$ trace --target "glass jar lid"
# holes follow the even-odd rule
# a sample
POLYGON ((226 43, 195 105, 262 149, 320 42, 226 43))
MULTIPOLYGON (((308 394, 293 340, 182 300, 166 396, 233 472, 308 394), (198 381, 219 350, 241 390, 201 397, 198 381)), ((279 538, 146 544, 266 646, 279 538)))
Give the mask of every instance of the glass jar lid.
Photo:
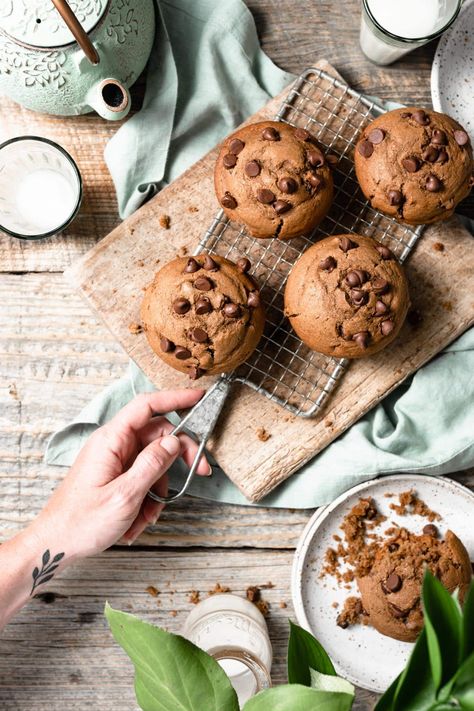
MULTIPOLYGON (((50 0, 0 0, 0 30, 15 40, 24 44, 42 48, 58 47, 70 44, 74 41, 74 37, 57 10, 50 0)), ((93 30, 107 9, 110 0, 68 0, 68 4, 87 33, 93 30)))

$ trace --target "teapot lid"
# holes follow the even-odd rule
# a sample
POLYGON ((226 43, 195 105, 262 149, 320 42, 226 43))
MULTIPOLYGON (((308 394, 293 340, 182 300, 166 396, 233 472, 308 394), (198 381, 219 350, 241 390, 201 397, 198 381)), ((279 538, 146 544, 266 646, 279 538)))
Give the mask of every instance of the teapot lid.
MULTIPOLYGON (((57 10, 50 0, 0 0, 0 30, 19 42, 41 48, 47 48, 63 46, 74 42, 74 37, 57 10)), ((93 30, 105 12, 110 0, 68 0, 68 4, 87 33, 93 30)))

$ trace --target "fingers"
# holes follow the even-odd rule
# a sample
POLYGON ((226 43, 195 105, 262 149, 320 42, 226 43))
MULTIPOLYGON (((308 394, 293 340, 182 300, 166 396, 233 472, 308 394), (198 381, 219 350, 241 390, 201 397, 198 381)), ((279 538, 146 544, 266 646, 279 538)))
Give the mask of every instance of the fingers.
POLYGON ((155 483, 164 474, 179 455, 181 451, 181 445, 180 440, 176 437, 171 435, 167 435, 152 442, 139 453, 129 470, 122 475, 117 481, 120 482, 120 486, 128 489, 133 496, 142 500, 145 496, 147 492, 155 483))
MULTIPOLYGON (((158 437, 163 436, 170 433, 174 428, 172 424, 164 418, 156 418, 142 429, 140 433, 140 444, 144 448, 158 437)), ((181 455, 189 468, 192 464, 197 453, 198 445, 191 437, 183 433, 178 434, 181 444, 181 455)), ((205 476, 210 475, 212 472, 209 464, 204 455, 200 459, 199 465, 197 469, 197 474, 205 476)))
POLYGON ((199 401, 204 394, 204 390, 192 389, 184 389, 171 391, 161 391, 140 394, 118 412, 115 416, 106 426, 117 434, 130 434, 130 432, 136 432, 146 425, 154 415, 158 414, 191 407, 199 401))
MULTIPOLYGON (((178 437, 182 444, 182 458, 189 468, 192 466, 198 450, 198 444, 187 435, 179 433, 178 437)), ((212 473, 212 469, 205 456, 203 454, 199 460, 199 464, 196 470, 196 473, 202 476, 210 476, 212 473)))
MULTIPOLYGON (((140 508, 140 511, 130 527, 125 533, 123 537, 126 542, 130 545, 149 525, 154 525, 165 506, 164 503, 156 502, 148 496, 146 496, 140 508)), ((151 488, 156 493, 161 496, 166 496, 168 492, 168 477, 165 473, 151 488)))

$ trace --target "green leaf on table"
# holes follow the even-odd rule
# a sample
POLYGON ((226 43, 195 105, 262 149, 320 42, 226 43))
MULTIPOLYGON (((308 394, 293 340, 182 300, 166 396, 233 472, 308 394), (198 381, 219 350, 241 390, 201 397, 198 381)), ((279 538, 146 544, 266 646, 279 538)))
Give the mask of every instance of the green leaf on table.
POLYGON ((344 693, 354 696, 355 690, 354 686, 349 681, 338 676, 323 674, 311 668, 310 667, 311 688, 323 691, 328 691, 344 693))
POLYGON ((133 615, 115 610, 106 604, 105 615, 115 639, 127 653, 135 667, 135 688, 138 704, 143 711, 212 711, 240 711, 236 694, 228 678, 218 663, 209 655, 181 636, 172 634, 140 620, 133 615))
POLYGON ((298 684, 288 684, 260 692, 246 703, 243 711, 351 711, 353 700, 353 695, 341 693, 320 691, 298 684))
POLYGON ((311 679, 310 668, 324 674, 335 676, 336 674, 334 667, 328 655, 320 643, 308 632, 299 626, 290 621, 290 633, 288 645, 288 680, 290 684, 301 684, 305 686, 311 686, 311 679))
POLYGON ((451 693, 452 696, 457 699, 463 710, 470 711, 474 711, 474 651, 463 663, 459 669, 455 677, 451 693))
POLYGON ((470 585, 464 601, 463 612, 463 653, 462 658, 465 659, 474 651, 474 581, 472 581, 470 585))
POLYGON ((397 687, 393 697, 392 705, 389 711, 422 711, 429 708, 436 701, 436 690, 431 671, 426 629, 423 629, 419 636, 404 670, 399 678, 397 687))
POLYGON ((458 604, 440 582, 427 569, 423 582, 422 595, 428 650, 433 679, 436 691, 454 675, 458 667, 461 654, 462 632, 462 617, 458 604))

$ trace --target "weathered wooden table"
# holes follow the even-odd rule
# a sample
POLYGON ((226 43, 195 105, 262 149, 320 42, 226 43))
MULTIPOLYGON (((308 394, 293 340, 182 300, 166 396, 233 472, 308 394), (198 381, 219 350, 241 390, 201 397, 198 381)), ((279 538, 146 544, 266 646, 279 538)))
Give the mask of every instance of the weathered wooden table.
MULTIPOLYGON (((243 595, 248 586, 272 582, 274 586, 263 594, 270 603, 268 622, 275 653, 273 673, 275 683, 284 683, 288 617, 293 615, 290 596, 290 575, 294 546, 311 512, 225 506, 188 498, 166 510, 157 526, 130 549, 118 547, 72 568, 52 583, 49 593, 34 600, 6 629, 0 639, 0 709, 8 710, 57 711, 83 709, 126 711, 136 708, 131 665, 112 639, 102 616, 104 600, 174 631, 179 630, 192 605, 188 598, 193 589, 204 595, 218 582, 243 595), (156 598, 146 591, 150 585, 161 591, 156 598)), ((59 141, 75 156, 85 181, 85 197, 80 216, 65 234, 39 243, 0 238, 0 539, 5 540, 34 518, 65 471, 41 463, 49 433, 71 419, 98 392, 125 372, 127 358, 80 298, 62 279, 62 271, 119 223, 113 186, 102 158, 104 146, 117 128, 93 115, 67 119, 35 115, 2 98, 0 109, 0 139, 35 133, 59 141)), ((358 47, 359 5, 358 1, 250 0, 265 51, 281 66, 296 73, 326 56, 356 89, 385 98, 430 105, 429 77, 434 45, 425 46, 391 68, 376 68, 365 59, 358 47)), ((360 691, 355 706, 359 711, 373 707, 374 695, 360 691)), ((144 82, 134 88, 134 105, 139 108, 144 82)), ((462 205, 463 213, 474 216, 473 198, 462 205)), ((473 472, 456 476, 465 483, 474 484, 473 472)))

